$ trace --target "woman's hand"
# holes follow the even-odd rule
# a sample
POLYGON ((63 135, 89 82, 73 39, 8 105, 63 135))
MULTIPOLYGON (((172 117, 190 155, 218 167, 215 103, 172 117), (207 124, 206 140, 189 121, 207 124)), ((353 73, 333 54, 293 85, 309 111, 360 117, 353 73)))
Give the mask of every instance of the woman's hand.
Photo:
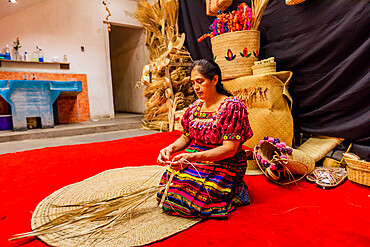
POLYGON ((176 171, 182 170, 183 169, 189 165, 189 161, 190 162, 194 161, 195 155, 195 153, 182 153, 177 155, 173 158, 172 162, 168 162, 171 164, 171 168, 175 170, 176 171))
POLYGON ((171 154, 173 153, 173 148, 171 145, 167 147, 162 149, 159 154, 158 158, 157 159, 157 163, 162 165, 166 165, 166 162, 168 162, 171 154))

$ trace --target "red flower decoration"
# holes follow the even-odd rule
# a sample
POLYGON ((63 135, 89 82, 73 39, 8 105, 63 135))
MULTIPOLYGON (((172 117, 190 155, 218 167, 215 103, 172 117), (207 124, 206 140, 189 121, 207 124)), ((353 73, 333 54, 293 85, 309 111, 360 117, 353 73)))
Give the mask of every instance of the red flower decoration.
POLYGON ((243 51, 244 52, 239 54, 243 57, 247 57, 247 58, 251 56, 251 53, 248 54, 248 50, 246 46, 243 50, 243 51))
POLYGON ((248 54, 248 50, 246 46, 243 50, 243 55, 245 58, 248 54))
POLYGON ((226 58, 225 56, 226 60, 231 61, 235 59, 236 55, 235 56, 229 48, 227 52, 227 56, 226 58))

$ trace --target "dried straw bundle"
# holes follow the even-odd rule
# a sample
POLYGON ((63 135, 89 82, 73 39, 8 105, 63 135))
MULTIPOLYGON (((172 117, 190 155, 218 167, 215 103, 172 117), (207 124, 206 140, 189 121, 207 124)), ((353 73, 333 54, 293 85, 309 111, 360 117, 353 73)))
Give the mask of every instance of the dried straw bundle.
POLYGON ((267 5, 269 0, 252 0, 251 3, 252 12, 255 19, 254 20, 252 23, 251 30, 258 30, 262 17, 264 11, 267 5))
POLYGON ((146 33, 146 44, 149 48, 151 61, 144 68, 140 84, 145 86, 144 95, 147 99, 145 104, 146 108, 142 126, 147 129, 158 129, 162 131, 173 130, 174 124, 174 112, 182 109, 190 105, 195 99, 195 95, 190 82, 187 72, 187 65, 192 61, 189 52, 184 49, 185 34, 179 35, 177 22, 179 5, 177 0, 159 0, 152 5, 145 1, 140 1, 135 16, 143 25, 146 33))
POLYGON ((168 0, 160 0, 156 1, 152 4, 145 0, 141 0, 138 4, 138 7, 134 17, 141 22, 145 30, 146 38, 146 44, 149 48, 151 57, 151 59, 157 58, 165 52, 169 43, 171 42, 174 36, 178 34, 178 27, 177 22, 179 5, 178 1, 168 0))

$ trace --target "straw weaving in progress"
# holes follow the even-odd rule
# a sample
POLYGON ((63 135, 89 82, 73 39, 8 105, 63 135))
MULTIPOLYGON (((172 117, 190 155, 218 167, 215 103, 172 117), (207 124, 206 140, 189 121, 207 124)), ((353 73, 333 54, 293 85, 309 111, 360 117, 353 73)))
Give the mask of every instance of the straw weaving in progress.
MULTIPOLYGON (((141 188, 144 189, 143 203, 136 207, 131 209, 124 217, 118 219, 105 227, 94 228, 111 220, 115 213, 106 215, 100 219, 89 222, 83 221, 72 224, 68 224, 59 230, 51 233, 37 236, 42 240, 48 244, 54 246, 135 246, 144 245, 167 237, 184 230, 199 222, 201 218, 187 218, 171 216, 164 213, 158 206, 155 196, 158 191, 159 178, 163 171, 163 167, 159 166, 144 166, 140 167, 130 167, 108 170, 78 183, 69 185, 55 192, 40 202, 33 215, 31 225, 33 230, 66 212, 79 207, 56 207, 53 205, 69 205, 89 201, 114 198, 124 194, 129 194, 141 188), (154 186, 151 194, 148 189, 150 184, 154 186)), ((124 208, 117 211, 124 211, 124 208)), ((137 203, 140 203, 136 197, 137 203)))
MULTIPOLYGON (((221 103, 217 111, 211 112, 202 112, 205 102, 204 100, 198 100, 188 108, 183 117, 182 122, 186 136, 190 136, 195 142, 186 148, 185 153, 196 153, 206 151, 222 145, 223 141, 230 140, 240 140, 235 154, 230 157, 216 161, 196 161, 192 166, 188 166, 178 173, 176 173, 171 186, 168 191, 168 198, 166 198, 163 205, 163 209, 171 214, 189 217, 199 216, 204 217, 227 218, 229 212, 233 211, 236 206, 248 205, 250 201, 247 185, 243 181, 246 168, 246 154, 241 148, 242 143, 254 134, 249 126, 247 109, 245 105, 234 97, 227 97, 221 103)), ((161 184, 166 184, 172 171, 168 169, 161 179, 161 184)), ((158 197, 162 197, 161 192, 158 197)))

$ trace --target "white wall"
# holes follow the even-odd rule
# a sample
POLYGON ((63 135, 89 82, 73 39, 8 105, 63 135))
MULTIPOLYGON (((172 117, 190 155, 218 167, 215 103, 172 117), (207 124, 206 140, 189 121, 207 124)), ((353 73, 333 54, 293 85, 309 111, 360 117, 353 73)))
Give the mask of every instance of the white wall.
MULTIPOLYGON (((51 61, 52 56, 58 56, 62 58, 64 54, 67 54, 70 64, 70 69, 68 72, 64 70, 58 70, 59 73, 74 73, 87 74, 88 89, 89 97, 91 118, 95 120, 105 118, 109 118, 114 116, 112 89, 109 55, 109 45, 107 25, 103 23, 107 14, 101 0, 48 0, 32 7, 18 12, 0 19, 0 48, 4 47, 7 42, 10 46, 16 38, 19 37, 22 45, 21 52, 27 51, 31 55, 36 45, 40 45, 43 49, 45 57, 45 61, 51 61), (86 52, 81 52, 81 46, 84 46, 86 52)), ((138 0, 110 0, 110 9, 113 16, 108 20, 129 25, 140 26, 139 22, 133 18, 132 14, 136 9, 138 0)), ((6 70, 16 70, 11 67, 6 70)))

